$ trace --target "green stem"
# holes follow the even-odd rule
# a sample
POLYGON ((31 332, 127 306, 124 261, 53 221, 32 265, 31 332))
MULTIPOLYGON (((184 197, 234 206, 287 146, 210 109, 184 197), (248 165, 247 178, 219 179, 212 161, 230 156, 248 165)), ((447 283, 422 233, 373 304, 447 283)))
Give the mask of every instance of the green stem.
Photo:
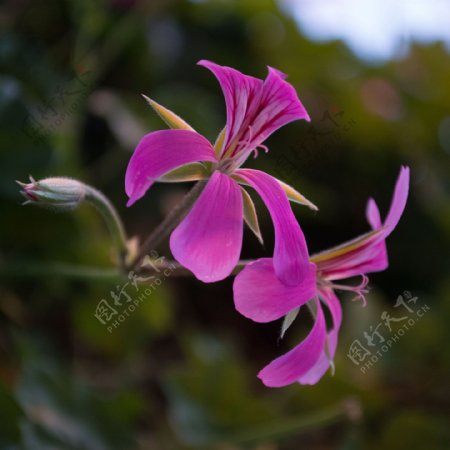
MULTIPOLYGON (((124 276, 124 272, 119 271, 117 268, 104 268, 78 265, 62 262, 36 262, 35 261, 16 261, 0 264, 0 278, 36 278, 48 276, 62 277, 71 279, 105 281, 115 281, 122 276, 124 276)), ((170 269, 170 277, 183 277, 192 276, 193 273, 175 261, 166 260, 162 261, 153 261, 154 270, 145 265, 145 270, 140 271, 138 275, 147 275, 156 274, 166 269, 170 269)), ((240 260, 232 273, 236 274, 252 260, 240 260)))
POLYGON ((326 426, 343 420, 356 421, 360 418, 361 412, 361 408, 359 402, 354 399, 348 399, 338 404, 323 410, 295 418, 290 418, 274 424, 270 424, 230 436, 225 439, 228 444, 239 444, 237 445, 247 444, 258 441, 270 441, 278 439, 294 434, 311 431, 318 428, 322 428, 326 426))
POLYGON ((132 260, 128 266, 129 270, 137 270, 140 264, 147 254, 161 243, 181 221, 198 198, 206 185, 207 180, 202 180, 197 182, 191 190, 186 194, 184 198, 167 216, 150 235, 142 245, 137 256, 132 260))
POLYGON ((127 249, 126 236, 123 224, 116 210, 110 201, 103 193, 88 185, 84 185, 86 189, 86 193, 85 200, 93 204, 103 217, 111 234, 117 253, 117 260, 118 266, 121 271, 124 271, 125 265, 125 261, 127 254, 127 249))
POLYGON ((38 278, 50 276, 53 277, 61 277, 78 280, 90 280, 110 282, 114 282, 120 278, 121 274, 117 268, 105 268, 85 266, 76 265, 63 262, 40 262, 20 261, 10 262, 0 264, 0 278, 38 278))

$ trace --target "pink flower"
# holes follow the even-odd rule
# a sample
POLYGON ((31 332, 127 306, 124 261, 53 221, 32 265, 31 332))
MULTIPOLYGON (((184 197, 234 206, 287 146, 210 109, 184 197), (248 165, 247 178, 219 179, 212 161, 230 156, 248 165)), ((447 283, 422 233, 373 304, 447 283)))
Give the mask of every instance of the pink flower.
POLYGON ((234 284, 234 298, 236 309, 245 316, 257 322, 269 322, 285 316, 288 326, 296 316, 300 307, 306 304, 312 309, 315 320, 314 326, 306 338, 292 350, 273 361, 259 372, 259 377, 265 385, 272 387, 280 387, 296 382, 303 384, 316 384, 331 365, 335 353, 342 316, 341 305, 334 291, 339 290, 353 291, 365 302, 364 296, 368 280, 366 273, 381 271, 388 267, 387 253, 385 240, 397 225, 406 205, 409 187, 409 168, 402 167, 398 178, 389 212, 384 222, 381 222, 379 210, 373 198, 368 201, 366 216, 373 230, 351 241, 311 257, 310 272, 301 284, 294 287, 283 285, 275 275, 272 258, 261 259, 249 264, 236 278, 234 284), (363 279, 359 286, 351 286, 335 282, 355 276, 359 276, 363 279), (331 329, 327 331, 322 305, 326 306, 330 311, 333 324, 331 329))
MULTIPOLYGON (((199 163, 203 164, 200 168, 209 180, 205 188, 189 213, 171 235, 170 246, 175 259, 194 273, 197 278, 205 282, 213 282, 226 278, 232 271, 239 259, 242 245, 244 210, 245 205, 253 206, 250 197, 239 184, 251 186, 261 196, 271 215, 275 230, 275 246, 273 260, 276 274, 284 284, 295 285, 304 279, 308 269, 308 253, 304 236, 292 212, 286 191, 300 203, 315 207, 291 187, 263 172, 257 170, 240 168, 252 152, 256 153, 258 148, 268 149, 261 144, 276 130, 291 121, 309 118, 293 87, 285 81, 285 75, 269 67, 267 78, 263 80, 244 75, 232 68, 220 66, 208 61, 200 61, 199 64, 211 70, 220 83, 225 97, 227 116, 226 127, 219 136, 214 146, 173 113, 168 112, 183 129, 157 131, 146 135, 139 143, 128 165, 125 180, 125 185, 129 206, 142 197, 155 181, 164 181, 162 177, 175 169, 185 168, 188 173, 191 168, 199 172, 199 163)), ((205 175, 184 177, 189 180, 205 178, 205 175)))

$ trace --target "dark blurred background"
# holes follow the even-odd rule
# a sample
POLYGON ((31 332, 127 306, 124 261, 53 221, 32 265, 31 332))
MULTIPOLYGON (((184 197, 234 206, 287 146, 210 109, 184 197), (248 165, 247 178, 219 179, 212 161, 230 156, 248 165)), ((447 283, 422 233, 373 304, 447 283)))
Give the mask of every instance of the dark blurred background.
MULTIPOLYGON (((240 0, 180 1, 86 0, 8 0, 0 5, 0 230, 0 449, 239 449, 278 450, 315 449, 449 449, 449 277, 450 205, 449 198, 450 108, 450 38, 444 25, 450 22, 449 3, 443 0, 400 2, 394 7, 387 2, 309 1, 240 0), (286 72, 313 119, 310 125, 303 121, 286 126, 269 139, 270 153, 248 163, 292 184, 321 208, 316 214, 303 207, 293 206, 313 253, 368 230, 364 215, 366 200, 373 195, 385 215, 401 163, 411 166, 411 192, 403 219, 388 240, 390 268, 372 276, 367 308, 341 294, 345 314, 335 363, 336 375, 327 374, 318 385, 268 389, 255 376, 261 367, 296 344, 310 326, 307 316, 298 320, 281 343, 277 343, 281 323, 259 325, 240 316, 232 307, 232 279, 206 286, 192 278, 168 278, 111 332, 94 315, 98 304, 123 284, 112 268, 110 239, 98 213, 87 205, 70 214, 56 214, 33 207, 23 207, 15 180, 61 175, 76 177, 106 192, 120 211, 130 236, 145 237, 189 188, 189 184, 158 184, 135 206, 127 210, 123 182, 126 164, 141 135, 165 126, 139 95, 143 92, 179 114, 201 133, 213 140, 226 119, 221 90, 211 74, 194 64, 203 57, 263 79, 268 64, 286 72), (413 308, 427 310, 365 373, 346 355, 355 339, 367 346, 362 333, 376 330, 383 310, 397 318, 408 311, 393 307, 399 295, 419 297, 413 308)), ((263 206, 258 202, 266 248, 246 231, 243 257, 269 256, 273 245, 272 225, 263 206)), ((170 256, 167 244, 157 251, 170 256)), ((395 322, 393 334, 402 326, 395 322)))

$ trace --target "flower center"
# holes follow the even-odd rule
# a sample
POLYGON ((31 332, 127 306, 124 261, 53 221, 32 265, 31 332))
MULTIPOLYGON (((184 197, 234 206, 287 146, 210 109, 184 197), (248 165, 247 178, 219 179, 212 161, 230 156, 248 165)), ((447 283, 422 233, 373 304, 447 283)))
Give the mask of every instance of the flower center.
POLYGON ((222 161, 221 159, 217 165, 216 170, 228 175, 231 175, 235 168, 233 159, 229 158, 223 160, 222 161))

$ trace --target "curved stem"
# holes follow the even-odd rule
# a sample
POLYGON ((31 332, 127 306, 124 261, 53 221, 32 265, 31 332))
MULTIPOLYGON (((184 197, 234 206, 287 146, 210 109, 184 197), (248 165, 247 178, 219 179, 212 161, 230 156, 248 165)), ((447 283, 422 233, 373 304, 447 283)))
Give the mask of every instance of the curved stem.
POLYGON ((112 236, 117 252, 117 261, 119 270, 123 271, 125 268, 125 262, 127 254, 127 249, 126 236, 123 224, 115 208, 105 195, 93 187, 88 185, 84 185, 86 190, 85 199, 93 205, 100 213, 103 217, 112 236))
MULTIPOLYGON (((54 276, 72 279, 83 280, 107 281, 112 282, 118 279, 125 277, 125 274, 114 267, 108 268, 78 265, 59 261, 52 261, 48 262, 23 260, 24 261, 8 261, 8 264, 0 262, 0 279, 17 278, 36 278, 48 276, 54 276)), ((165 260, 152 261, 152 266, 145 266, 145 270, 140 271, 137 275, 151 275, 169 269, 171 277, 185 277, 194 275, 190 271, 175 261, 165 260)), ((254 260, 240 260, 231 274, 237 274, 243 267, 254 260)))
POLYGON ((207 180, 202 180, 197 182, 191 190, 187 193, 183 199, 167 216, 150 235, 142 245, 137 256, 128 264, 128 269, 136 271, 139 265, 147 254, 161 243, 181 221, 198 198, 206 185, 207 180))
POLYGON ((20 261, 8 261, 8 263, 0 263, 0 279, 17 279, 30 278, 57 277, 78 280, 85 280, 112 283, 118 280, 123 276, 116 267, 108 268, 78 265, 60 261, 30 261, 29 259, 20 261))
POLYGON ((332 424, 342 421, 356 422, 360 419, 361 413, 361 406, 358 400, 350 398, 335 405, 300 417, 288 418, 283 421, 248 430, 231 436, 227 436, 226 442, 241 445, 247 445, 251 443, 262 441, 277 440, 290 436, 312 431, 316 429, 322 429, 332 424))

